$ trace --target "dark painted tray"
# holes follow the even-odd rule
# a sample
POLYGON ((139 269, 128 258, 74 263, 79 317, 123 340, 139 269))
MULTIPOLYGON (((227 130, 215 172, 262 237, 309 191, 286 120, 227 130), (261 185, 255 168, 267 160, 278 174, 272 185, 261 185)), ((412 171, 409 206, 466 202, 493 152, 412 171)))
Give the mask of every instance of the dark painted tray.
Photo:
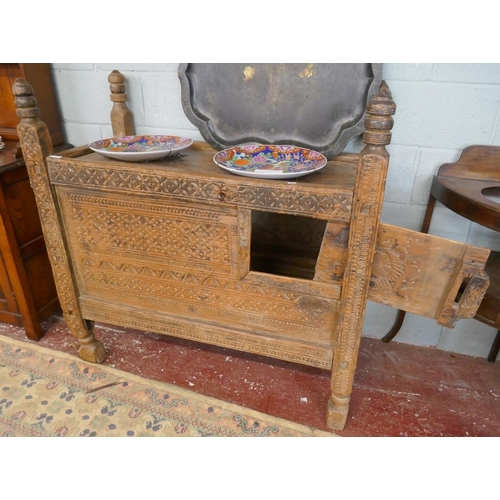
POLYGON ((367 103, 379 89, 382 78, 382 65, 369 63, 313 64, 290 63, 286 64, 238 63, 225 64, 181 63, 178 70, 182 92, 182 104, 187 117, 199 130, 205 141, 218 150, 248 142, 258 142, 264 144, 292 144, 315 150, 330 158, 341 152, 350 140, 363 132, 363 120, 367 103))

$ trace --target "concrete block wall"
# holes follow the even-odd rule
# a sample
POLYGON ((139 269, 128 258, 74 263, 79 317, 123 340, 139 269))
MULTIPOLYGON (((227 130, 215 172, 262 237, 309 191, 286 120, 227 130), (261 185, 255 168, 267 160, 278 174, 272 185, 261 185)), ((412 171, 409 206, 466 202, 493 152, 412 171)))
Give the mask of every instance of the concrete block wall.
MULTIPOLYGON (((384 222, 416 230, 421 226, 432 178, 441 164, 457 161, 463 148, 473 144, 500 145, 500 64, 412 64, 384 64, 384 76, 398 106, 390 149, 391 159, 382 218, 384 222)), ((106 63, 85 63, 71 64, 53 63, 52 70, 67 141, 75 145, 80 145, 111 136, 108 74, 116 68, 126 76, 128 104, 134 115, 136 133, 179 135, 201 140, 201 135, 186 117, 181 107, 180 84, 177 75, 177 63, 140 64, 106 63)), ((474 320, 461 320, 455 329, 442 328, 432 320, 408 314, 402 329, 394 341, 430 346, 449 351, 486 357, 497 331, 474 320)), ((429 233, 447 238, 500 250, 500 234, 469 222, 442 206, 437 206, 429 233)), ((390 328, 397 313, 394 309, 369 302, 363 335, 380 339, 390 328)), ((348 151, 359 151, 362 142, 354 139, 347 147, 348 151)))

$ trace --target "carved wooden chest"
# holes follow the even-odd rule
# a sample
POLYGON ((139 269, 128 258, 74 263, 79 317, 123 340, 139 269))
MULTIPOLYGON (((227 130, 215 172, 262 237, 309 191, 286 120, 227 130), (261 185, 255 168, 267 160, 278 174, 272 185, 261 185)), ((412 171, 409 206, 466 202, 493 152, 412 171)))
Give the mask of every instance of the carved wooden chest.
POLYGON ((90 361, 101 362, 106 353, 92 332, 93 320, 166 334, 331 370, 331 390, 327 417, 330 428, 341 429, 345 425, 367 299, 435 318, 439 323, 451 326, 460 318, 473 316, 489 282, 483 270, 489 251, 379 223, 389 156, 384 146, 389 143, 394 105, 385 83, 368 105, 364 133, 365 149, 359 154, 341 154, 332 158, 321 171, 290 182, 237 177, 214 166, 214 150, 205 143, 195 144, 182 156, 151 163, 119 162, 82 148, 52 156, 45 128, 37 117, 35 101, 26 82, 20 81, 15 87, 21 122, 19 129, 36 196, 59 295, 67 323, 80 342, 80 356, 90 361), (456 298, 464 279, 469 284, 457 303, 456 298))

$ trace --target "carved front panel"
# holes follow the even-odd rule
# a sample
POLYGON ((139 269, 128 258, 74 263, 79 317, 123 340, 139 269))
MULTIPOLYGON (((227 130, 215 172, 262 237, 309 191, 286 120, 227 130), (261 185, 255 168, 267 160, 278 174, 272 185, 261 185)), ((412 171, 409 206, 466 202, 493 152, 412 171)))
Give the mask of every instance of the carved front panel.
POLYGON ((157 262, 170 268, 206 271, 215 274, 232 275, 236 274, 237 252, 237 210, 224 207, 216 211, 209 207, 201 207, 189 204, 178 205, 172 204, 160 204, 138 198, 125 200, 94 194, 90 195, 67 191, 63 197, 64 214, 67 221, 71 244, 74 249, 87 255, 96 254, 103 256, 145 260, 152 263, 157 262))
POLYGON ((224 325, 233 328, 250 328, 256 333, 309 341, 325 345, 332 345, 332 326, 336 320, 338 301, 330 298, 310 297, 302 292, 241 281, 242 275, 249 267, 239 260, 248 259, 248 252, 244 250, 249 244, 248 212, 229 206, 207 205, 169 200, 157 201, 139 196, 117 197, 97 191, 78 191, 60 187, 58 191, 77 284, 82 297, 100 301, 103 310, 117 302, 168 315, 224 325))

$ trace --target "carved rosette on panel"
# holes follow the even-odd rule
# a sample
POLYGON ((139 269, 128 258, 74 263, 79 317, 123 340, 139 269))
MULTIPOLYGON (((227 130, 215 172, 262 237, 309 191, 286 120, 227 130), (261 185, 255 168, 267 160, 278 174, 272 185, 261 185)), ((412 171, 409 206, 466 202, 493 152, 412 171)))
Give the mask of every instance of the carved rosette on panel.
POLYGON ((376 251, 376 257, 379 263, 377 275, 372 276, 370 286, 376 289, 382 289, 389 290, 400 297, 408 298, 407 291, 411 291, 414 285, 418 280, 421 258, 417 255, 412 254, 410 242, 405 245, 398 243, 392 238, 386 238, 379 241, 376 251))
POLYGON ((89 322, 84 321, 81 317, 73 285, 70 266, 66 256, 62 234, 59 224, 58 213, 55 205, 46 167, 46 156, 52 153, 52 144, 48 130, 44 123, 40 121, 38 110, 31 85, 25 79, 17 79, 13 87, 18 115, 21 119, 18 128, 19 135, 25 161, 30 178, 30 183, 34 191, 48 253, 54 276, 59 299, 63 310, 64 316, 70 330, 78 339, 81 346, 79 351, 82 359, 93 362, 102 362, 105 356, 105 352, 101 343, 96 341, 89 322))

